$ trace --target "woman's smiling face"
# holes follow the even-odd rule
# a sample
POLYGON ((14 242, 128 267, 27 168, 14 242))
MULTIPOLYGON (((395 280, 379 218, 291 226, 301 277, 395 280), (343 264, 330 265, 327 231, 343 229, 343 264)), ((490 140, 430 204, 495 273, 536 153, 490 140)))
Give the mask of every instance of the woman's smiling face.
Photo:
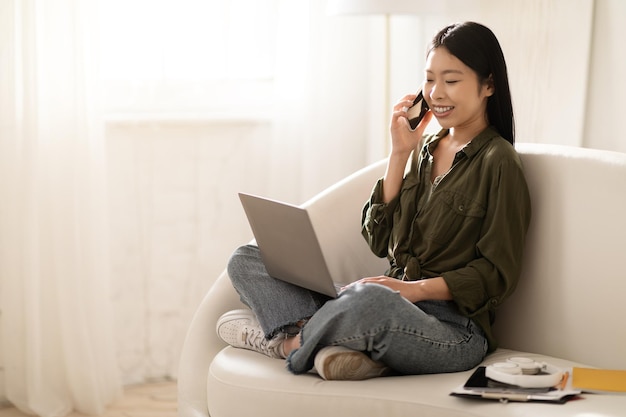
POLYGON ((487 127, 489 123, 487 119, 487 98, 493 94, 493 87, 491 82, 480 83, 476 73, 448 51, 445 47, 439 47, 432 50, 426 60, 426 76, 423 87, 424 96, 429 106, 441 127, 447 129, 463 129, 468 128, 472 130, 487 127))

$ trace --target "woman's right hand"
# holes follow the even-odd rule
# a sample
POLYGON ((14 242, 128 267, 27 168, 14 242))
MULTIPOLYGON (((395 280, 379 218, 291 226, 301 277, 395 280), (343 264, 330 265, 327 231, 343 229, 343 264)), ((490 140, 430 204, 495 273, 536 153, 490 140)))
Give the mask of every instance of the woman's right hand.
POLYGON ((404 97, 394 106, 391 121, 390 131, 391 133, 391 150, 392 154, 403 155, 407 155, 420 145, 426 127, 432 118, 432 113, 429 109, 415 130, 411 130, 408 120, 407 110, 413 105, 416 95, 412 94, 404 97))
POLYGON ((414 150, 422 143, 422 138, 426 127, 432 118, 432 112, 429 110, 424 117, 415 130, 411 130, 407 116, 407 111, 415 99, 417 95, 407 95, 394 106, 390 129, 391 133, 391 153, 389 156, 386 171, 383 180, 383 202, 388 203, 398 195, 400 191, 404 175, 406 164, 411 153, 414 150))

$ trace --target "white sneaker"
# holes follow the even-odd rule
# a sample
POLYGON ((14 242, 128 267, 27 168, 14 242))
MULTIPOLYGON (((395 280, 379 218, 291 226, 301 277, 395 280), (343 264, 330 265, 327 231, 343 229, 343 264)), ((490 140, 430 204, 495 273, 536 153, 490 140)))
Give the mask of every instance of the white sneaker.
POLYGON ((282 352, 282 343, 285 338, 284 333, 279 333, 272 340, 267 340, 263 331, 260 326, 258 321, 254 314, 251 310, 243 309, 227 312, 218 319, 216 329, 218 336, 225 342, 233 347, 251 350, 261 353, 272 358, 283 359, 286 358, 282 352))
POLYGON ((315 367, 319 375, 326 380, 362 380, 386 375, 390 373, 390 369, 380 362, 372 360, 369 356, 362 352, 350 349, 340 346, 330 346, 321 349, 317 354, 314 361, 315 367))

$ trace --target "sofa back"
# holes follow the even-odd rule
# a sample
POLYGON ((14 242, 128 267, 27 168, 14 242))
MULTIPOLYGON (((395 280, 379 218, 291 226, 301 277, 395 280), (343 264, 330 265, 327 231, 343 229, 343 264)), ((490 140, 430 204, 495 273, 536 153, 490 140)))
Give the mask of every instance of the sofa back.
POLYGON ((303 204, 307 209, 331 275, 336 282, 349 283, 363 277, 380 275, 390 266, 386 258, 379 258, 373 255, 366 242, 361 236, 361 215, 363 207, 377 180, 383 176, 386 168, 386 160, 381 160, 362 169, 331 186, 303 204))
MULTIPOLYGON (((594 366, 626 369, 626 269, 622 264, 626 254, 626 154, 556 145, 518 143, 516 147, 521 156, 531 195, 533 214, 527 239, 523 271, 517 290, 498 312, 494 329, 501 347, 559 357, 594 366)), ((306 203, 332 273, 347 282, 369 275, 381 274, 387 266, 387 262, 372 255, 360 235, 360 211, 376 180, 383 175, 386 164, 384 160, 369 166, 329 188, 306 203)))
POLYGON ((502 347, 555 356, 593 366, 626 369, 626 263, 626 170, 626 154, 566 146, 520 143, 516 147, 521 156, 532 200, 533 215, 527 239, 522 276, 518 288, 497 314, 495 331, 502 347))

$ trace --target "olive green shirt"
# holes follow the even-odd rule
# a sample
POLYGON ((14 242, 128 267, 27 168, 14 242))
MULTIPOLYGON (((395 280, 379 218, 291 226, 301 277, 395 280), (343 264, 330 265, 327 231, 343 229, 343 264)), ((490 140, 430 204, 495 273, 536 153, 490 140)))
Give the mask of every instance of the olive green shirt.
POLYGON ((497 345, 491 330, 495 310, 515 289, 521 272, 523 247, 531 215, 530 198, 520 159, 513 146, 499 135, 494 128, 488 127, 456 154, 451 170, 431 183, 432 154, 440 139, 447 134, 445 130, 435 135, 427 135, 422 150, 413 153, 409 169, 404 178, 399 195, 387 204, 383 202, 383 182, 379 180, 363 210, 362 233, 374 253, 380 257, 388 257, 391 267, 385 274, 404 280, 416 280, 442 276, 445 280, 461 314, 473 319, 484 331, 489 343, 489 350, 493 351, 497 345))

